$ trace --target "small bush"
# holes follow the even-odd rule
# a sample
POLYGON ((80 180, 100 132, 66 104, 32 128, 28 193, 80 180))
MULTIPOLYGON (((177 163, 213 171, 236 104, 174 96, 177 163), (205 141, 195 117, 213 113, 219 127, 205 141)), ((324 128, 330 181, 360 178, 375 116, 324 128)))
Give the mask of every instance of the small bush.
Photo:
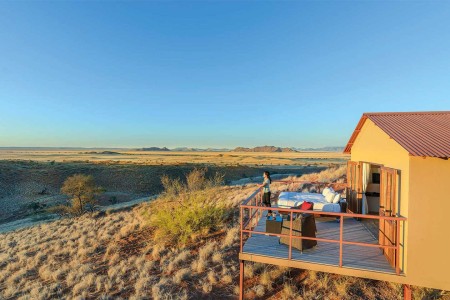
POLYGON ((230 215, 231 209, 230 205, 226 203, 224 195, 219 193, 217 188, 221 183, 224 176, 217 174, 211 179, 205 179, 205 170, 199 169, 195 169, 186 176, 186 184, 182 183, 179 179, 171 179, 165 176, 161 179, 165 190, 162 196, 156 201, 150 204, 144 213, 144 217, 146 217, 150 226, 155 227, 155 238, 180 244, 185 244, 188 240, 193 239, 196 235, 219 229, 225 225, 225 220, 230 215))

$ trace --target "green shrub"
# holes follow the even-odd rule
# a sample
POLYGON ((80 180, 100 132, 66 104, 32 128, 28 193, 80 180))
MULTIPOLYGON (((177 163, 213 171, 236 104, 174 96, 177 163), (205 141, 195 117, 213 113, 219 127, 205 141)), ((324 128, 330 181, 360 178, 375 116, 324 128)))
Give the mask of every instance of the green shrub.
POLYGON ((196 236, 221 228, 224 224, 226 219, 230 216, 231 207, 225 202, 225 195, 221 194, 219 187, 223 181, 223 175, 217 174, 212 178, 206 179, 206 169, 195 169, 190 173, 186 175, 186 184, 177 179, 171 179, 166 176, 162 177, 162 181, 164 188, 164 192, 159 199, 149 204, 144 213, 149 225, 155 228, 155 239, 184 244, 196 236))

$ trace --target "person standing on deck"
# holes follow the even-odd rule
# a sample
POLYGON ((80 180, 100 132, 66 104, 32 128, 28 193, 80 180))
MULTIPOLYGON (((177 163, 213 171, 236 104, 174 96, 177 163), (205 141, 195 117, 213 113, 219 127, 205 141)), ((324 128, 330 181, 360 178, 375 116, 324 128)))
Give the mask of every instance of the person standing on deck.
MULTIPOLYGON (((265 171, 263 175, 264 180, 262 184, 259 185, 260 189, 262 186, 263 190, 263 205, 267 207, 271 207, 270 196, 271 198, 270 185, 272 181, 270 175, 271 174, 267 171, 265 171)), ((272 216, 272 212, 273 211, 269 210, 267 216, 268 217, 272 216)))

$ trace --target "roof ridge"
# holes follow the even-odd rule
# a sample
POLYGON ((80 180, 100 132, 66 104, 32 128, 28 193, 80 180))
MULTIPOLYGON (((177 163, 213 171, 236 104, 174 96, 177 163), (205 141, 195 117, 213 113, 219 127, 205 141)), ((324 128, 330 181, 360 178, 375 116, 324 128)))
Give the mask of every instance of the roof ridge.
POLYGON ((366 116, 377 115, 427 115, 446 114, 450 114, 450 111, 414 111, 410 112, 367 112, 362 114, 366 116))

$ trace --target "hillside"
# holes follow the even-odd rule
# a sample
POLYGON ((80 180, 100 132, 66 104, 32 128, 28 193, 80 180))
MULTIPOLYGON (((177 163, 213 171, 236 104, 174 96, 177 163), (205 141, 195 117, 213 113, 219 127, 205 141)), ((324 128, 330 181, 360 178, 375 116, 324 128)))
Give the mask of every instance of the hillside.
MULTIPOLYGON (((60 189, 66 177, 79 173, 93 176, 98 184, 106 190, 100 199, 100 205, 109 205, 113 202, 123 202, 160 193, 162 189, 161 176, 165 174, 172 177, 182 177, 198 165, 191 164, 175 166, 176 165, 150 165, 116 164, 78 163, 52 162, 8 161, 0 161, 0 201, 1 205, 0 216, 0 223, 11 221, 35 214, 35 208, 41 206, 50 206, 65 200, 65 196, 61 196, 60 189)), ((217 172, 224 173, 226 182, 239 179, 261 175, 264 170, 268 170, 273 173, 294 173, 299 175, 318 171, 325 168, 320 166, 300 167, 295 170, 286 168, 233 166, 208 166, 208 176, 217 172)))
MULTIPOLYGON (((220 187, 210 190, 211 200, 217 195, 225 195, 226 203, 233 211, 230 220, 215 230, 205 231, 197 235, 193 235, 188 243, 181 245, 154 238, 157 227, 148 226, 146 212, 151 216, 155 209, 164 203, 143 204, 129 211, 112 211, 105 214, 98 213, 71 219, 64 219, 51 223, 0 235, 0 299, 160 299, 237 299, 239 273, 238 262, 239 243, 238 204, 255 190, 255 185, 236 187, 220 187)), ((402 286, 390 283, 259 264, 247 264, 245 270, 245 299, 400 299, 402 286)), ((342 176, 344 168, 305 176, 301 179, 309 180, 338 178, 342 176)), ((414 288, 416 299, 439 299, 443 294, 438 291, 414 288)), ((277 184, 273 184, 273 192, 288 187, 277 184)))

